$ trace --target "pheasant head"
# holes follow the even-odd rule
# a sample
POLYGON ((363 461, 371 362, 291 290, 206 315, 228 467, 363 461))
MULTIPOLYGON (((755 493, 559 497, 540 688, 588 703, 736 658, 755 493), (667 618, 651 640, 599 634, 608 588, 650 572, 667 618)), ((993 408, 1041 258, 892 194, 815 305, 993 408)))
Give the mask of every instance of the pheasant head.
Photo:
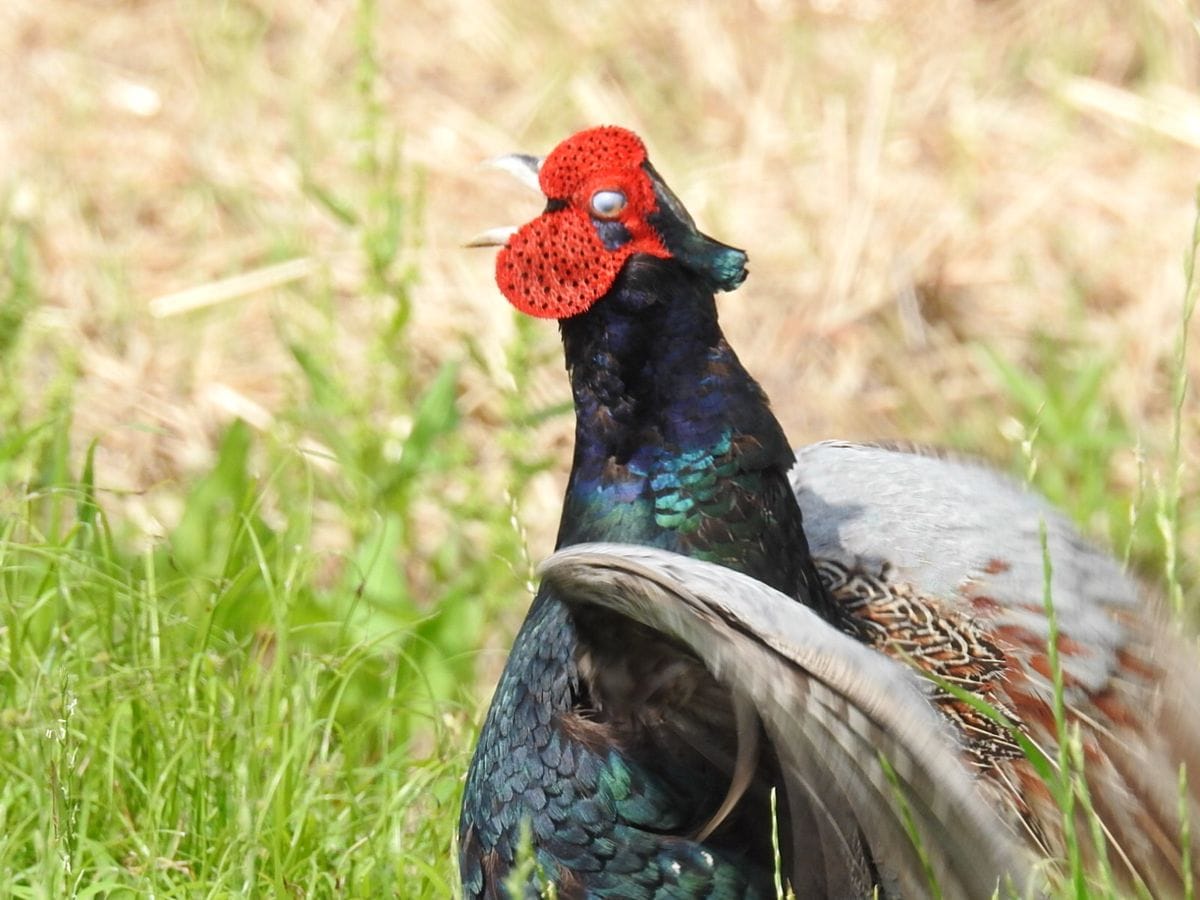
POLYGON ((548 201, 542 214, 520 228, 493 229, 471 242, 475 246, 502 245, 496 261, 496 280, 503 294, 519 311, 541 318, 565 319, 584 313, 609 292, 625 264, 637 254, 672 260, 696 274, 713 290, 734 290, 746 278, 746 254, 699 233, 690 215, 650 164, 644 144, 634 133, 620 127, 606 126, 584 130, 562 141, 545 159, 524 155, 503 156, 496 164, 533 183, 548 201))

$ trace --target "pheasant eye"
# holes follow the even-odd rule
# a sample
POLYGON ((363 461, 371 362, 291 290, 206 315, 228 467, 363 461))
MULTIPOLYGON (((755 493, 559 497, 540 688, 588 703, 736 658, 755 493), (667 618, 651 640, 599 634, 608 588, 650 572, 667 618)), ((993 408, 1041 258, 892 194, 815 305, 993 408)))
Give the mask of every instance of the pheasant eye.
POLYGON ((592 195, 590 202, 591 213, 601 219, 616 219, 625 208, 627 201, 625 196, 622 192, 614 190, 599 190, 592 195))

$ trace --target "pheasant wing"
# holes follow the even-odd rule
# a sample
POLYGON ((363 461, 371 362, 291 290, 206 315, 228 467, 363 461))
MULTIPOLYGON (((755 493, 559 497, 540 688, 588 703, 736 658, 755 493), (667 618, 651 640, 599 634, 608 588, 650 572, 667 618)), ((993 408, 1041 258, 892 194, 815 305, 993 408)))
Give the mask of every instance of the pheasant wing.
POLYGON ((819 883, 855 883, 865 866, 874 868, 888 893, 913 896, 929 894, 931 878, 945 896, 988 897, 1005 876, 1023 884, 1029 865, 1010 837, 1010 829, 983 802, 956 752, 948 727, 928 708, 926 684, 913 672, 857 643, 793 600, 751 578, 716 565, 649 548, 622 545, 584 544, 561 550, 542 564, 542 578, 572 604, 605 608, 655 630, 694 653, 721 684, 753 707, 783 768, 789 811, 794 839, 789 874, 800 895, 809 879, 804 842, 820 841, 823 859, 842 860, 842 877, 825 872, 819 883))
MULTIPOLYGON (((1043 599, 1048 585, 1058 621, 1058 650, 1068 722, 1079 725, 1089 789, 1115 867, 1165 896, 1182 892, 1185 854, 1200 861, 1200 835, 1195 828, 1187 851, 1181 837, 1179 770, 1185 764, 1189 777, 1189 819, 1200 820, 1200 719, 1195 701, 1200 685, 1195 651, 1169 632, 1147 591, 1108 554, 1086 541, 1064 515, 1022 484, 977 462, 924 451, 827 441, 799 449, 791 480, 803 512, 810 548, 830 592, 861 626, 859 637, 884 654, 897 653, 1003 709, 1052 759, 1056 757, 1057 733, 1050 704, 1054 691, 1047 649, 1050 627, 1043 599)), ((1062 855, 1061 812, 1008 733, 948 697, 941 697, 937 705, 960 724, 978 771, 994 784, 993 796, 1021 819, 1029 841, 1050 855, 1062 855)))

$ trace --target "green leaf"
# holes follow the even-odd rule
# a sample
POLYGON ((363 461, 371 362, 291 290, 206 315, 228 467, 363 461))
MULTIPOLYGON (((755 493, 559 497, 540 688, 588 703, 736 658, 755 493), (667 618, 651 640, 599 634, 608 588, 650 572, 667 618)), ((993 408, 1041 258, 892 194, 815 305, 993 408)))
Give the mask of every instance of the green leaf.
POLYGON ((400 458, 382 485, 381 494, 386 498, 394 498, 403 494, 422 470, 438 468, 435 452, 437 441, 457 427, 459 419, 456 399, 458 363, 448 361, 442 367, 423 395, 414 414, 412 428, 404 443, 400 458))

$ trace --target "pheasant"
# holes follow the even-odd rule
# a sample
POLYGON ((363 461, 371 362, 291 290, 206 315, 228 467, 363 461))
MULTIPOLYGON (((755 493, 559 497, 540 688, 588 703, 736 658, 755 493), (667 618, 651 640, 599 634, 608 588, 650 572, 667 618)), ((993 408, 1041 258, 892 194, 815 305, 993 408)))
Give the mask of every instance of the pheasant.
MULTIPOLYGON (((777 896, 777 880, 800 897, 992 896, 996 890, 1040 890, 1037 858, 1069 852, 1053 782, 1060 757, 1053 676, 1060 671, 1066 727, 1077 728, 1089 793, 1116 880, 1170 896, 1200 860, 1200 842, 1183 828, 1182 809, 1200 836, 1200 676, 1193 653, 1152 616, 1144 590, 1039 497, 982 465, 893 447, 827 442, 793 452, 759 385, 745 370, 718 326, 714 294, 737 288, 746 277, 746 253, 703 235, 649 161, 641 139, 622 128, 601 126, 567 138, 544 159, 516 154, 501 163, 546 196, 545 212, 519 229, 494 229, 473 243, 498 247, 496 283, 518 311, 559 322, 576 415, 575 449, 555 548, 497 686, 467 777, 459 829, 459 865, 466 897, 533 896, 550 884, 559 898, 765 898, 777 896), (1193 774, 1183 796, 1177 784, 1180 765, 1193 774), (533 871, 517 868, 527 840, 533 871)), ((1099 860, 1102 848, 1080 821, 1082 851, 1099 860)))

